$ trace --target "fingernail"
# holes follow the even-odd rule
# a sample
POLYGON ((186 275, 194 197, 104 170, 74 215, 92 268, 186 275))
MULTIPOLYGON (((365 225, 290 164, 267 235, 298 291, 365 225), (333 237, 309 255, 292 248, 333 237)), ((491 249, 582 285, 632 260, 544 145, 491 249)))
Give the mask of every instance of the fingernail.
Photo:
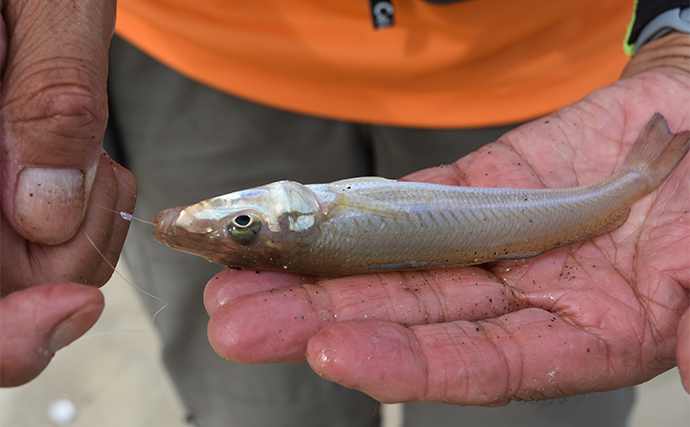
POLYGON ((83 216, 84 204, 84 174, 78 169, 26 167, 19 173, 15 198, 15 219, 26 232, 31 235, 33 241, 48 244, 58 244, 70 239, 79 228, 83 216))

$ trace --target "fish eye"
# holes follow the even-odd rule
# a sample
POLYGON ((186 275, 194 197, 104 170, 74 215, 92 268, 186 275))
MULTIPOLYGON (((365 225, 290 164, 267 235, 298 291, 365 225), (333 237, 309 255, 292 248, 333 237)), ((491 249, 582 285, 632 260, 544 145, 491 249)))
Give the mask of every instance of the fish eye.
POLYGON ((241 213, 230 220, 230 221, 227 227, 227 232, 232 239, 238 243, 246 245, 252 243, 257 237, 262 225, 260 219, 254 215, 245 213, 241 213))

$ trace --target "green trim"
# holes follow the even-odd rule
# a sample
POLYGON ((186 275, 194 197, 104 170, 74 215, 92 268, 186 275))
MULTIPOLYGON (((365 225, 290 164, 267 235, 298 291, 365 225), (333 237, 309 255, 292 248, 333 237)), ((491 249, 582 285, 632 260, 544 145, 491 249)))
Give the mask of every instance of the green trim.
POLYGON ((634 55, 636 42, 631 44, 630 45, 629 41, 634 23, 636 19, 637 12, 638 0, 634 0, 634 5, 631 20, 629 24, 627 29, 626 34, 623 45, 623 50, 626 55, 631 57, 634 55))

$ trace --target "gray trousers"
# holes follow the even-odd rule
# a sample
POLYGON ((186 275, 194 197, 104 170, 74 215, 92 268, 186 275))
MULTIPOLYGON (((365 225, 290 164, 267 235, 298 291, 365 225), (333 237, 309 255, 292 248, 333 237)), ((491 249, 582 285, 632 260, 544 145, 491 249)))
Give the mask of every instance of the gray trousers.
MULTIPOLYGON (((422 130, 348 123, 296 114, 262 106, 207 88, 165 67, 117 37, 112 43, 110 77, 111 133, 118 141, 127 165, 138 179, 139 193, 136 216, 151 220, 163 208, 195 203, 206 198, 287 178, 305 183, 326 182, 353 176, 374 175, 397 178, 416 170, 453 161, 502 135, 512 127, 462 130, 422 130)), ((123 254, 137 285, 167 301, 170 305, 155 318, 163 343, 163 359, 193 423, 205 427, 235 426, 362 427, 379 425, 378 403, 368 396, 320 378, 305 364, 240 365, 223 360, 211 349, 206 336, 207 315, 202 304, 202 292, 207 281, 223 267, 155 243, 150 226, 134 222, 123 254)), ((405 404, 405 426, 610 426, 624 426, 635 397, 632 388, 619 391, 580 396, 564 400, 526 404, 513 403, 503 408, 464 407, 424 403, 405 404)), ((143 298, 150 312, 157 311, 161 303, 143 298)))

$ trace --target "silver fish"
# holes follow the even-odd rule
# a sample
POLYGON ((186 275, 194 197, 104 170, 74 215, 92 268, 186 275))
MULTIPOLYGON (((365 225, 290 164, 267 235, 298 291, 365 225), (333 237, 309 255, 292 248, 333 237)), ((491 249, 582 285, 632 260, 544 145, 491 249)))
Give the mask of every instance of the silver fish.
POLYGON ((629 205, 658 187, 680 161, 690 147, 690 131, 672 134, 662 115, 656 114, 648 122, 622 164, 613 175, 586 186, 558 189, 473 188, 397 181, 374 177, 350 179, 326 184, 303 185, 296 182, 282 181, 209 199, 191 206, 168 209, 158 214, 154 234, 156 240, 172 248, 202 256, 207 259, 233 268, 275 270, 324 275, 347 275, 373 273, 381 271, 451 267, 483 263, 489 261, 532 257, 555 248, 594 238, 618 228, 627 218, 629 205))

